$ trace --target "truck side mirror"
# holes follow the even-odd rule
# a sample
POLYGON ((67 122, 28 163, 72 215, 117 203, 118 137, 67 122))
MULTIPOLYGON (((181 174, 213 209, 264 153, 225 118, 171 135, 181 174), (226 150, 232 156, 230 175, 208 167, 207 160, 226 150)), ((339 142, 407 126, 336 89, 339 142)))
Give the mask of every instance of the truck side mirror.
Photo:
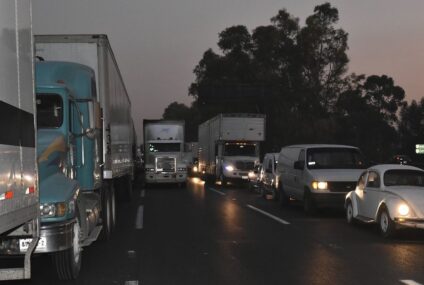
POLYGON ((93 139, 94 139, 96 135, 96 130, 93 128, 88 128, 87 130, 86 128, 85 135, 88 137, 86 138, 93 139))
POLYGON ((295 162, 294 163, 294 169, 301 170, 305 169, 304 168, 304 161, 297 161, 295 162))

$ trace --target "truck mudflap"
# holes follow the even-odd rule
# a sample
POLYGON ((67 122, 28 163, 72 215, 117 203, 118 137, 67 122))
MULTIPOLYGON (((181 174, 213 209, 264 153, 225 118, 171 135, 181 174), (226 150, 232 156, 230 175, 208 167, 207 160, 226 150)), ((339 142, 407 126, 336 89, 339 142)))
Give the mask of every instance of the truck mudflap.
MULTIPOLYGON (((41 224, 40 235, 39 241, 34 253, 49 253, 61 251, 71 248, 73 244, 73 226, 76 220, 72 219, 74 220, 58 223, 41 224)), ((17 238, 11 237, 10 239, 4 240, 0 243, 0 255, 21 255, 26 253, 31 243, 32 238, 17 238)))

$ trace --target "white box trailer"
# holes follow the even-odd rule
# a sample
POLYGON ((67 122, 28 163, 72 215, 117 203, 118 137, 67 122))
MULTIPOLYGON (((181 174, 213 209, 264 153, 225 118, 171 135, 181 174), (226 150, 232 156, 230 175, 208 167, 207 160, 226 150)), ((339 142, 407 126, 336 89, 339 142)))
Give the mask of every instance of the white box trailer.
POLYGON ((134 132, 133 123, 131 115, 131 103, 122 77, 107 36, 100 34, 93 35, 35 35, 35 42, 36 56, 47 61, 63 61, 83 64, 90 67, 94 70, 96 78, 96 85, 102 110, 103 124, 103 179, 114 179, 120 177, 131 177, 133 180, 134 170, 134 132))
POLYGON ((260 142, 265 140, 265 116, 261 114, 239 114, 220 114, 205 122, 199 126, 199 170, 204 173, 206 177, 214 181, 217 177, 224 186, 230 180, 247 180, 250 171, 253 171, 255 165, 259 163, 259 156, 260 142))
POLYGON ((34 85, 32 28, 31 19, 31 0, 1 0, 0 5, 0 28, 2 35, 0 39, 0 157, 0 238, 1 244, 8 243, 10 239, 17 238, 22 242, 29 244, 29 249, 25 252, 24 268, 0 269, 0 280, 30 279, 30 257, 38 242, 39 220, 39 200, 35 145, 35 108, 34 85))

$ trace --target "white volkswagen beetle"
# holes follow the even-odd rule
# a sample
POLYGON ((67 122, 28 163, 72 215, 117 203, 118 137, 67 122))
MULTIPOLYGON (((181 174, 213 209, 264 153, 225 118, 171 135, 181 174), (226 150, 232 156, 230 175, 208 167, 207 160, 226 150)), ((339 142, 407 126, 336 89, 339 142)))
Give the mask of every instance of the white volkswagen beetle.
POLYGON ((386 165, 377 165, 367 169, 360 177, 355 190, 350 192, 346 196, 345 205, 347 222, 351 224, 358 220, 365 222, 373 222, 378 224, 381 232, 384 237, 390 237, 399 227, 411 227, 424 229, 424 171, 415 167, 403 165, 388 164, 386 165))

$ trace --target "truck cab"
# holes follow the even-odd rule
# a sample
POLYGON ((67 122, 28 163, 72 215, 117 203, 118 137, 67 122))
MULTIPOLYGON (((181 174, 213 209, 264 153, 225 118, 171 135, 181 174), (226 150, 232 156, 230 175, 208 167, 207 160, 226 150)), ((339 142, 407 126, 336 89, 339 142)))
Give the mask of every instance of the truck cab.
POLYGON ((93 86, 94 74, 91 69, 83 65, 65 62, 38 62, 36 66, 37 143, 37 158, 39 173, 41 225, 41 238, 36 249, 37 253, 51 253, 60 279, 75 279, 80 269, 82 248, 97 239, 102 228, 100 221, 100 215, 102 211, 102 193, 93 190, 98 187, 100 182, 99 151, 99 134, 96 129, 99 112, 96 112, 96 94, 93 86))

